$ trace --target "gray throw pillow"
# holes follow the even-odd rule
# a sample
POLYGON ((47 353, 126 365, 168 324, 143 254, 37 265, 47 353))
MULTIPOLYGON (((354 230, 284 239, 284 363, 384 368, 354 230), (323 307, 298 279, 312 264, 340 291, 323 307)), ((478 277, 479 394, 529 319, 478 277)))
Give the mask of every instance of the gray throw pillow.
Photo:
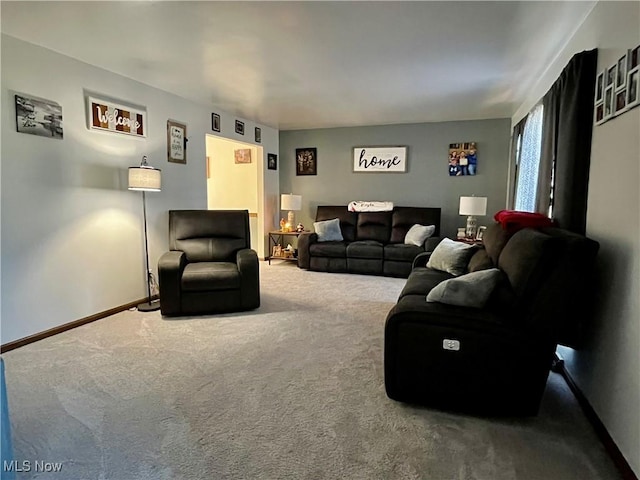
POLYGON ((433 235, 435 231, 435 225, 426 225, 414 224, 407 233, 405 237, 404 243, 421 247, 424 243, 426 239, 433 235))
POLYGON ((435 286, 428 294, 426 300, 428 302, 437 302, 452 305, 477 308, 483 308, 501 278, 503 274, 499 269, 491 268, 491 269, 474 272, 444 281, 435 286))
POLYGON ((432 253, 427 264, 428 268, 444 271, 457 276, 465 274, 469 260, 476 250, 475 246, 461 242, 454 241, 448 238, 444 238, 436 247, 432 253))
POLYGON ((340 228, 340 222, 338 218, 329 220, 314 222, 314 229, 318 237, 318 242, 335 241, 342 241, 343 237, 340 228))

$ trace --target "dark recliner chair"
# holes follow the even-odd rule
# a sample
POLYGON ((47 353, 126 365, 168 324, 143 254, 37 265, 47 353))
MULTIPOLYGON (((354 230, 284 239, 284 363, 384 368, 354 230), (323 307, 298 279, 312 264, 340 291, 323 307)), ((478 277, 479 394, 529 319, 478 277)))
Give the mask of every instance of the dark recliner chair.
POLYGON ((158 266, 160 301, 162 315, 171 316, 229 312, 250 310, 260 307, 259 273, 258 256, 250 247, 249 215, 247 210, 169 210, 169 251, 161 256, 158 266))

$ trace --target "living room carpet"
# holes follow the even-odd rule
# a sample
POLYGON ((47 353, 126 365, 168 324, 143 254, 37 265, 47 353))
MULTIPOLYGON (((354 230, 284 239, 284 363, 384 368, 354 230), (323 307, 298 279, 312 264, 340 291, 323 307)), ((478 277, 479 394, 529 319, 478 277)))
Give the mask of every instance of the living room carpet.
POLYGON ((539 416, 532 418, 482 418, 399 403, 386 398, 383 381, 383 330, 386 317, 406 280, 381 277, 307 272, 287 263, 261 264, 262 307, 256 311, 225 315, 163 319, 159 312, 126 311, 4 354, 16 461, 31 460, 32 470, 19 475, 17 479, 99 480, 258 479, 598 480, 621 478, 559 375, 551 373, 539 416), (63 462, 61 473, 35 472, 34 461, 63 462))

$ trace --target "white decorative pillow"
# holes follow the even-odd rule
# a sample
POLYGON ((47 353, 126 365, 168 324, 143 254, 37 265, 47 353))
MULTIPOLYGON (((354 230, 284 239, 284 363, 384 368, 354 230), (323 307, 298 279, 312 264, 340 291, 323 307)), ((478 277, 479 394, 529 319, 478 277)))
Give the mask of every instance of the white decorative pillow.
POLYGON ((420 247, 423 245, 426 239, 432 236, 435 231, 435 225, 430 225, 426 226, 418 224, 415 224, 410 228, 405 237, 404 243, 414 245, 420 247))
POLYGON ((318 242, 335 241, 342 241, 343 237, 340 228, 340 222, 338 218, 334 218, 336 219, 326 220, 327 221, 314 222, 314 229, 318 237, 318 242))
POLYGON ((435 286, 428 294, 426 298, 426 302, 437 302, 452 305, 479 308, 483 308, 502 276, 502 272, 496 268, 483 270, 466 274, 458 277, 446 280, 435 286))
POLYGON ((461 275, 465 273, 471 256, 475 253, 476 249, 474 245, 454 241, 448 238, 444 238, 436 247, 430 256, 427 265, 428 268, 444 271, 457 276, 461 275))

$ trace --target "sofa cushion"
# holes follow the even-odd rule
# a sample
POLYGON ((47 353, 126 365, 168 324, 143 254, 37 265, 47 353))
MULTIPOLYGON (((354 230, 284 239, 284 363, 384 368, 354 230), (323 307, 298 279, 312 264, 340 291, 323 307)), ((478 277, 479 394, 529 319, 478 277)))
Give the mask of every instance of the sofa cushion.
POLYGON ((315 232, 318 236, 318 242, 337 241, 343 241, 343 236, 340 229, 340 223, 338 218, 329 220, 314 222, 314 228, 315 232))
POLYGON ((424 244, 425 240, 431 236, 432 236, 435 231, 435 225, 426 225, 414 224, 409 230, 406 235, 404 241, 405 244, 414 245, 420 247, 424 244))
POLYGON ((373 240, 362 240, 349 243, 346 248, 346 254, 348 258, 378 259, 382 260, 383 256, 383 246, 380 242, 373 240))
POLYGON ((391 212, 358 212, 357 230, 356 235, 357 240, 375 240, 384 244, 389 243, 390 230, 391 226, 391 212))
POLYGON ((475 253, 477 247, 461 242, 457 242, 445 237, 433 251, 427 264, 427 267, 447 272, 453 275, 461 275, 465 273, 471 256, 475 253))
POLYGON ((414 245, 402 244, 389 244, 384 246, 384 259, 389 260, 411 262, 414 260, 417 255, 424 252, 422 248, 414 245))
POLYGON ((346 206, 318 206, 316 213, 316 221, 330 220, 331 219, 338 218, 340 222, 340 228, 345 241, 354 241, 356 237, 356 226, 358 214, 354 212, 349 212, 346 206))
POLYGON ((498 259, 502 250, 510 238, 510 234, 505 230, 502 227, 499 223, 495 223, 489 226, 488 226, 483 235, 483 239, 482 241, 487 253, 494 265, 498 265, 498 259))
POLYGON ((430 290, 426 298, 426 302, 437 302, 452 305, 477 308, 483 308, 500 279, 503 274, 499 269, 495 268, 470 273, 457 277, 443 281, 430 290))
POLYGON ((311 256, 332 257, 337 258, 346 258, 346 250, 347 244, 344 242, 322 242, 318 243, 311 244, 309 250, 311 256))
POLYGON ((235 263, 225 262, 199 262, 197 263, 190 263, 185 266, 181 280, 181 288, 185 291, 202 291, 221 290, 236 289, 240 288, 240 273, 235 263))
POLYGON ((441 235, 439 229, 441 218, 441 208, 415 207, 395 207, 392 213, 390 243, 404 243, 405 238, 408 231, 414 224, 429 225, 435 225, 435 230, 433 235, 437 236, 441 235))
POLYGON ((434 287, 443 281, 454 278, 450 273, 423 267, 418 267, 413 269, 403 289, 400 294, 399 299, 407 295, 421 295, 424 302, 424 296, 428 294, 434 287))
POLYGON ((474 272, 489 269, 495 267, 491 259, 484 248, 481 248, 472 256, 469 262, 468 267, 468 272, 474 272))

